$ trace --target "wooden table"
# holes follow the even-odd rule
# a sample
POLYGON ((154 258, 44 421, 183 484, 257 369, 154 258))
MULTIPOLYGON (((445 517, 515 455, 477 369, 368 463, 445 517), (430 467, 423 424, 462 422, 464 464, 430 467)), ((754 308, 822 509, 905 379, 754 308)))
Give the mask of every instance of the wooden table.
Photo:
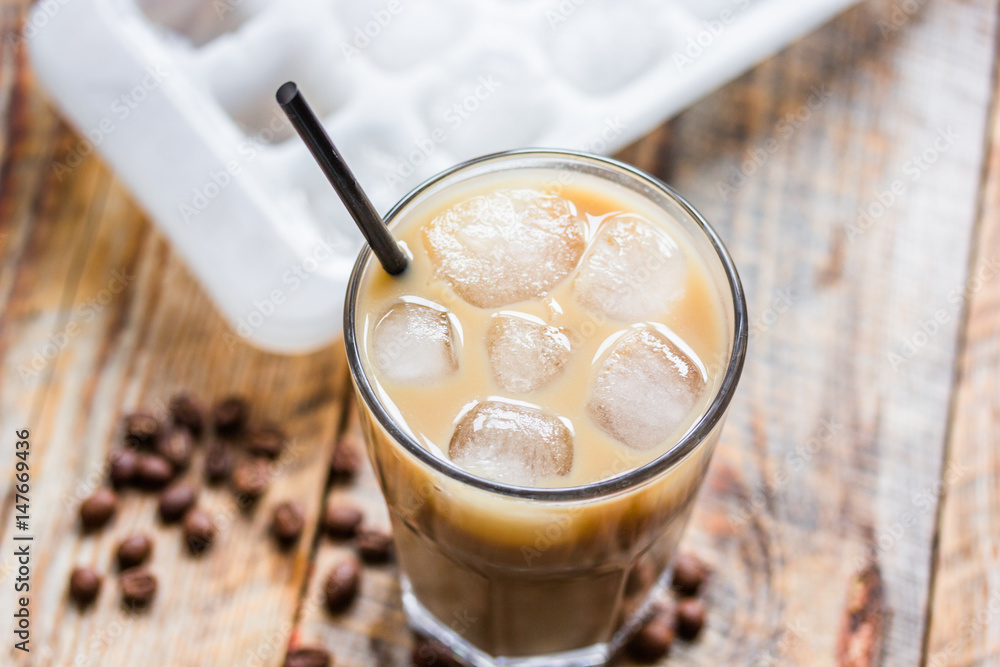
MULTIPOLYGON (((996 64, 998 0, 898 0, 864 3, 701 102, 625 151, 621 157, 670 181, 715 223, 735 257, 747 289, 753 332, 745 374, 685 543, 712 563, 709 625, 698 643, 675 646, 669 664, 1000 665, 1000 126, 996 64)), ((0 148, 0 354, 4 368, 0 396, 0 611, 5 665, 279 665, 289 644, 323 644, 333 649, 339 665, 405 665, 410 645, 392 567, 368 570, 360 599, 349 614, 331 618, 318 603, 320 581, 344 547, 316 534, 316 518, 327 494, 349 494, 368 507, 373 523, 386 518, 368 470, 353 486, 328 486, 325 465, 338 441, 358 438, 340 345, 303 357, 277 357, 237 344, 189 273, 108 169, 91 155, 66 173, 60 169, 83 144, 48 108, 14 39, 27 0, 7 0, 0 9, 0 148), (280 419, 295 442, 257 512, 240 512, 226 491, 206 490, 201 502, 222 520, 218 544, 199 560, 185 556, 177 529, 156 523, 154 498, 128 492, 110 529, 83 537, 75 518, 79 499, 100 483, 124 413, 139 406, 158 410, 180 388, 210 400, 234 391, 251 396, 257 419, 280 419), (31 654, 14 651, 10 628, 14 605, 14 432, 30 428, 32 485, 31 654), (118 538, 138 526, 156 533, 153 566, 162 588, 149 612, 131 615, 120 608, 110 555, 118 538), (286 555, 265 538, 268 509, 286 497, 303 501, 310 517, 304 539, 286 555), (67 576, 78 563, 109 573, 96 607, 81 612, 66 600, 67 576)))

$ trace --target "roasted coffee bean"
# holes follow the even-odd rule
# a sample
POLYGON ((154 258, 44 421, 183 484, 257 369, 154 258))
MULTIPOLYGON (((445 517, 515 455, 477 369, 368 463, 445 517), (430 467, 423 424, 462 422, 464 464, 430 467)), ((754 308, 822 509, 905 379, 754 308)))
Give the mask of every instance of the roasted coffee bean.
POLYGON ((116 493, 108 488, 100 488, 84 500, 80 506, 79 512, 82 526, 85 531, 93 531, 105 526, 113 516, 117 508, 118 498, 116 493))
POLYGON ((166 489, 160 494, 158 509, 161 520, 165 523, 170 523, 178 521, 195 505, 198 497, 198 490, 193 484, 186 482, 177 482, 166 489))
POLYGON ((242 498, 252 502, 264 494, 270 481, 270 467, 266 461, 258 459, 244 460, 237 465, 232 474, 232 484, 234 492, 242 498))
POLYGON ((195 508, 187 512, 183 520, 183 530, 188 548, 191 553, 197 555, 206 550, 214 541, 216 529, 214 522, 208 514, 201 509, 195 508))
POLYGON ((392 554, 392 537, 384 531, 372 529, 363 529, 358 531, 355 540, 355 545, 359 554, 364 562, 370 564, 378 564, 387 562, 392 554))
POLYGON ((252 454, 272 458, 277 458, 284 449, 287 443, 287 436, 283 430, 276 424, 267 424, 252 431, 249 436, 247 442, 247 448, 252 454))
POLYGON ((301 647, 290 651, 286 656, 284 663, 284 667, 330 667, 332 664, 330 653, 324 649, 315 647, 301 647))
POLYGON ((305 512, 301 504, 295 501, 284 501, 275 506, 272 517, 271 528, 272 533, 279 543, 286 545, 292 544, 300 538, 305 524, 305 512))
POLYGON ((457 660, 451 650, 441 642, 430 638, 418 637, 415 641, 411 656, 411 664, 417 667, 462 667, 462 663, 457 660))
POLYGON ((674 640, 674 615, 669 609, 659 608, 628 642, 627 649, 630 655, 637 660, 643 662, 655 662, 665 656, 669 650, 674 640))
POLYGON ((682 638, 686 640, 692 640, 698 636, 704 625, 706 613, 704 602, 700 599, 696 598, 689 598, 678 601, 676 612, 676 622, 677 634, 682 638))
POLYGON ((153 542, 147 535, 140 533, 133 533, 120 542, 116 552, 116 558, 120 569, 124 570, 141 565, 147 561, 151 554, 153 549, 153 542))
POLYGON ((171 398, 169 408, 172 419, 174 425, 185 429, 197 438, 202 434, 204 427, 204 420, 202 407, 194 398, 187 394, 179 394, 171 398))
POLYGON ((133 446, 152 448, 163 433, 160 422, 152 415, 144 412, 135 412, 125 416, 124 421, 125 441, 133 446))
POLYGON ((232 395, 217 402, 213 407, 212 413, 214 426, 217 434, 230 436, 242 432, 246 424, 249 413, 249 405, 246 399, 238 395, 232 395))
POLYGON ((362 452, 354 442, 354 438, 344 438, 338 444, 333 453, 330 464, 330 476, 336 480, 343 481, 348 481, 354 477, 362 465, 362 452))
POLYGON ((70 577, 69 586, 69 592, 72 599, 78 606, 83 607, 90 605, 97 597, 101 588, 102 580, 99 574, 94 570, 88 567, 78 567, 73 569, 70 577))
POLYGON ((132 448, 125 448, 112 453, 109 459, 109 477, 112 485, 118 488, 125 487, 135 482, 137 474, 138 464, 138 455, 132 448))
POLYGON ((234 464, 234 459, 231 445, 221 440, 213 439, 209 444, 206 450, 205 463, 205 474, 207 481, 214 484, 220 482, 229 478, 234 464))
POLYGON ((680 552, 675 559, 672 583, 672 587, 679 595, 687 597, 696 595, 709 574, 709 568, 701 559, 690 553, 680 552))
POLYGON ((325 509, 323 527, 328 534, 337 538, 349 538, 355 535, 363 520, 363 512, 355 506, 344 501, 329 501, 325 509))
POLYGON ((158 584, 156 577, 146 568, 132 568, 123 572, 119 579, 123 600, 126 605, 135 608, 144 608, 151 602, 157 592, 158 584))
POLYGON ((194 447, 193 437, 186 429, 175 429, 159 440, 155 448, 157 453, 171 463, 176 471, 186 470, 190 464, 194 447))
POLYGON ((157 454, 139 454, 136 477, 139 485, 149 489, 156 489, 163 488, 173 479, 175 472, 171 463, 157 454))
POLYGON ((348 555, 344 557, 332 567, 324 583, 324 604, 331 613, 338 613, 344 611, 353 601, 357 595, 359 589, 361 570, 359 562, 352 556, 348 555))

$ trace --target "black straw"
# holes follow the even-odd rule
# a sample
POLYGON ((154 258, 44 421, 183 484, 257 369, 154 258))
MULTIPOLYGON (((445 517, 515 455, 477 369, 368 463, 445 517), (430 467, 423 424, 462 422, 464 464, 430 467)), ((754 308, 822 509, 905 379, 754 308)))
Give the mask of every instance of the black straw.
POLYGON ((289 81, 281 86, 276 93, 277 101, 325 174, 356 223, 384 269, 391 275, 401 274, 407 267, 407 259, 323 127, 294 82, 289 81))

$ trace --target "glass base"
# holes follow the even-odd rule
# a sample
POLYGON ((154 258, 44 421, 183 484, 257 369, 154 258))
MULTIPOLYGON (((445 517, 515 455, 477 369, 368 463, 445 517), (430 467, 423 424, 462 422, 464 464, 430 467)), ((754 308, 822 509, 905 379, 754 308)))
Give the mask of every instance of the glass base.
POLYGON ((651 590, 639 609, 627 623, 620 628, 610 642, 600 643, 571 651, 526 657, 513 657, 491 656, 478 649, 456 632, 438 619, 420 603, 413 591, 408 577, 401 575, 401 584, 403 605, 410 627, 418 634, 437 640, 453 651, 457 657, 473 667, 597 667, 607 664, 642 623, 655 602, 666 595, 665 581, 670 582, 669 568, 651 590))

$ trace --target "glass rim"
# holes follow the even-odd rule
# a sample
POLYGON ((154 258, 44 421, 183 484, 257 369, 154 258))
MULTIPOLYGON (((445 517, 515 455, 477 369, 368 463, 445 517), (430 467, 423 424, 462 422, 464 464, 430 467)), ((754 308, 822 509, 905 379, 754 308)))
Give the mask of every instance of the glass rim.
POLYGON ((514 158, 546 157, 596 163, 620 170, 667 196, 686 213, 709 240, 724 270, 733 300, 734 322, 732 350, 724 377, 709 405, 684 435, 665 452, 650 462, 612 477, 585 485, 551 488, 527 487, 496 482, 472 474, 435 455, 420 444, 394 420, 377 395, 364 369, 358 338, 355 331, 357 302, 363 275, 373 251, 366 243, 360 251, 349 280, 344 315, 344 333, 348 364, 355 384, 367 407, 386 431, 403 449, 433 470, 461 483, 485 491, 514 498, 544 501, 580 501, 613 495, 644 483, 677 464, 695 450, 710 434, 726 413, 742 372, 748 339, 748 317, 743 287, 729 252, 713 228, 697 210, 668 185, 650 174, 616 159, 573 150, 528 148, 493 153, 462 162, 422 182, 397 202, 385 216, 385 225, 390 225, 397 215, 424 191, 459 173, 487 163, 514 158))

